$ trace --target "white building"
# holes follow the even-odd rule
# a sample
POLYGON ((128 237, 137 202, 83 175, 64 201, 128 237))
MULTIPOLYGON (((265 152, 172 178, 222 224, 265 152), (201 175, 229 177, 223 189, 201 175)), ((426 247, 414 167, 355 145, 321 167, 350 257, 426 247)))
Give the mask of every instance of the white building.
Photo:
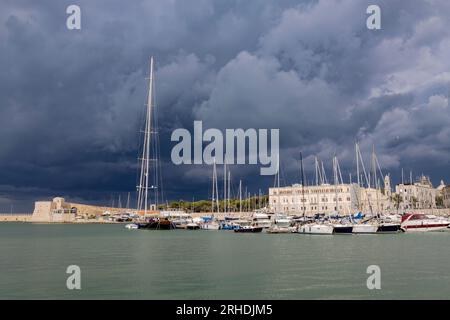
POLYGON ((403 210, 414 209, 428 209, 436 207, 436 196, 438 195, 439 191, 433 187, 432 183, 428 177, 422 175, 418 182, 412 183, 408 183, 398 184, 396 187, 396 193, 400 195, 401 199, 399 206, 399 208, 403 210))
POLYGON ((338 212, 341 215, 354 214, 358 212, 371 213, 382 212, 391 209, 390 202, 390 197, 391 193, 389 177, 386 177, 384 193, 380 189, 368 188, 364 188, 355 183, 334 185, 326 184, 307 186, 303 188, 301 184, 297 184, 287 187, 273 188, 269 188, 269 206, 271 211, 276 212, 282 212, 290 214, 300 214, 313 215, 319 213, 325 213, 329 214, 338 212))

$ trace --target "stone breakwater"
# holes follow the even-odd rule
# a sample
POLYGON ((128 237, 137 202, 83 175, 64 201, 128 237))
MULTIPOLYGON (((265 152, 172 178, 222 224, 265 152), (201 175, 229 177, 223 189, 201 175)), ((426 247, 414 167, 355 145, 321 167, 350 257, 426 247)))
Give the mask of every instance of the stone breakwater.
POLYGON ((27 222, 31 221, 32 214, 4 214, 0 213, 0 222, 27 222))

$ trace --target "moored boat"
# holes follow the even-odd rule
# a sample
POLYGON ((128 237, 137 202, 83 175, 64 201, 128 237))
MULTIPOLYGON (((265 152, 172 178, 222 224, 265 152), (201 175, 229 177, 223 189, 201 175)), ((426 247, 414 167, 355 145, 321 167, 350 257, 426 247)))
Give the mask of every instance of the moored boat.
POLYGON ((447 229, 450 224, 450 221, 446 219, 435 217, 436 218, 430 217, 424 214, 417 214, 407 214, 402 216, 401 228, 405 231, 410 232, 422 232, 437 231, 441 231, 447 229))
POLYGON ((189 230, 196 230, 200 229, 200 228, 199 224, 193 222, 191 223, 186 224, 186 229, 189 230))
POLYGON ((360 224, 357 224, 353 225, 353 227, 352 232, 355 234, 373 234, 377 233, 378 229, 378 224, 364 223, 360 224))
POLYGON ((205 223, 200 225, 200 229, 205 230, 218 230, 220 229, 220 225, 216 223, 212 222, 213 223, 205 223))
POLYGON ((248 226, 243 226, 239 228, 234 230, 234 232, 241 233, 258 233, 262 232, 263 228, 264 227, 248 226))
POLYGON ((402 231, 401 226, 399 223, 395 223, 383 222, 378 225, 377 233, 396 233, 403 232, 403 229, 402 231))
POLYGON ((267 229, 266 228, 266 233, 273 234, 281 234, 292 233, 292 228, 290 227, 282 227, 275 225, 267 229))
POLYGON ((138 228, 140 229, 153 230, 169 230, 176 229, 175 225, 169 220, 164 218, 159 218, 161 219, 153 219, 146 223, 142 223, 138 224, 138 228))
POLYGON ((349 224, 334 224, 332 225, 333 229, 333 233, 336 234, 352 234, 353 230, 353 225, 349 224))
POLYGON ((320 224, 314 223, 312 224, 308 224, 299 226, 297 232, 298 233, 302 234, 321 235, 332 235, 334 230, 334 229, 332 225, 324 224, 320 224))

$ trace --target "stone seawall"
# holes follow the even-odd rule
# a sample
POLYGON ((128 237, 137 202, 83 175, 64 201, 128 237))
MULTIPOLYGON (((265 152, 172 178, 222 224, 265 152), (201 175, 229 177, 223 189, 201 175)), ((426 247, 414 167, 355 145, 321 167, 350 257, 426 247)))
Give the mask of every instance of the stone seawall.
POLYGON ((31 220, 32 214, 4 214, 0 213, 0 222, 28 222, 31 220))

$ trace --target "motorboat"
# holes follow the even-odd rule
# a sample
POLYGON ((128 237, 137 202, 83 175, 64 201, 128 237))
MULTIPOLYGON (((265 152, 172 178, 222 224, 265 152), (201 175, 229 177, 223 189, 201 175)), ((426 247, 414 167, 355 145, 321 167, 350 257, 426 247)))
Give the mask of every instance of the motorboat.
POLYGON ((125 225, 125 228, 128 229, 132 230, 133 229, 139 229, 139 225, 132 223, 133 224, 129 224, 125 225))
POLYGON ((430 217, 424 214, 411 213, 413 214, 406 214, 402 216, 401 227, 404 231, 409 232, 422 232, 437 231, 441 231, 447 229, 450 224, 450 221, 446 219, 437 217, 430 217))

